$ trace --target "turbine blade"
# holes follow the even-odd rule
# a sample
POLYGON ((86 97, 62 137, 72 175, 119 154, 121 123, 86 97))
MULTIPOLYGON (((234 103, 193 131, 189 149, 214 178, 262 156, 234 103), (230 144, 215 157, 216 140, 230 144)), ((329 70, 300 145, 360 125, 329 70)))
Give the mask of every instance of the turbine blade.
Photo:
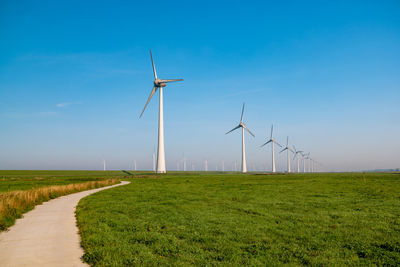
POLYGON ((153 87, 153 88, 149 97, 139 117, 140 119, 145 110, 152 97, 156 91, 157 89, 157 87, 153 87))
POLYGON ((228 134, 233 131, 241 127, 239 124, 238 126, 227 132, 226 134, 228 134))
POLYGON ((183 79, 164 79, 166 80, 161 80, 161 82, 166 82, 164 83, 172 82, 183 81, 183 79))
POLYGON ((157 76, 155 67, 152 55, 151 51, 150 49, 150 53, 152 65, 153 68, 154 78, 157 79, 157 76))
POLYGON ((270 140, 268 141, 259 147, 262 147, 266 145, 271 142, 273 141, 270 140))
POLYGON ((243 128, 250 133, 254 138, 256 136, 246 127, 243 128))
POLYGON ((242 109, 241 118, 240 122, 243 122, 243 118, 244 112, 245 103, 243 103, 242 109))
POLYGON ((278 153, 281 153, 289 148, 286 148, 288 147, 285 148, 278 153))
POLYGON ((288 141, 289 137, 287 135, 287 145, 286 145, 288 148, 288 141))
POLYGON ((273 141, 275 144, 282 148, 282 145, 275 141, 273 141))

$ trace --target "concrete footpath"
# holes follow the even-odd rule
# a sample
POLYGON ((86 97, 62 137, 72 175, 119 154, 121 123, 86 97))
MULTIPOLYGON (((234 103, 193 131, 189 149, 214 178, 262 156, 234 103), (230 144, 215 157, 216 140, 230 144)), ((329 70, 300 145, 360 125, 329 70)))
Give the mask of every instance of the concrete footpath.
POLYGON ((8 231, 0 233, 0 266, 55 266, 88 266, 80 260, 84 252, 80 245, 80 238, 76 224, 75 209, 80 199, 96 192, 118 186, 129 184, 129 182, 124 181, 119 184, 75 193, 54 199, 37 206, 31 211, 23 215, 23 218, 17 220, 15 225, 11 227, 8 231))

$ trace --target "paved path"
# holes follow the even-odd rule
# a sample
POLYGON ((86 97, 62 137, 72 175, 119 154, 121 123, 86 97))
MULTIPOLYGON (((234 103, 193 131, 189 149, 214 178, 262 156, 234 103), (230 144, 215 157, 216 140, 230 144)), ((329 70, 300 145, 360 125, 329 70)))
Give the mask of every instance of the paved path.
POLYGON ((120 184, 76 193, 60 197, 37 206, 31 211, 27 213, 12 226, 9 231, 0 233, 0 266, 4 267, 9 266, 55 266, 87 266, 80 259, 84 252, 80 245, 80 238, 76 224, 75 209, 80 199, 86 196, 99 191, 117 186, 128 184, 130 182, 121 182, 120 184))

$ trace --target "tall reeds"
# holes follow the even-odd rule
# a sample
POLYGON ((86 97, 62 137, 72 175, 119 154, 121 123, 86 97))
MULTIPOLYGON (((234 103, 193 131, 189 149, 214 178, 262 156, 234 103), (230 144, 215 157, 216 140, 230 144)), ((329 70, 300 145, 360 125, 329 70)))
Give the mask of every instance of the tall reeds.
POLYGON ((112 185, 118 183, 119 179, 107 179, 109 180, 96 181, 74 184, 51 186, 32 189, 24 191, 16 191, 0 193, 0 231, 2 231, 14 224, 16 219, 20 218, 22 214, 34 208, 34 206, 55 198, 65 195, 77 192, 102 187, 112 185))

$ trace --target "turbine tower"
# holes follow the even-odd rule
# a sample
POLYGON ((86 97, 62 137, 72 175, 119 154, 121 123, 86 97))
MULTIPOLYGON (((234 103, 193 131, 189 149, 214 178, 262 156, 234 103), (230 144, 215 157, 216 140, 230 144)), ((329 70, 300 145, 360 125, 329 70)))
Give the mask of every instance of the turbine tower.
MULTIPOLYGON (((306 155, 305 160, 310 160, 312 159, 308 156, 310 156, 310 152, 305 155, 305 157, 306 155)), ((310 172, 310 164, 309 162, 308 168, 308 172, 310 172)))
POLYGON ((150 53, 153 70, 154 78, 154 84, 153 88, 140 116, 141 117, 147 106, 152 97, 157 90, 159 90, 159 109, 158 132, 158 140, 157 163, 157 168, 156 173, 166 173, 165 158, 164 142, 163 109, 163 88, 170 82, 182 81, 184 79, 159 79, 157 76, 152 54, 150 49, 150 53))
POLYGON ((243 117, 245 104, 243 102, 241 118, 239 125, 234 128, 225 134, 228 134, 233 131, 239 128, 242 128, 242 173, 246 173, 247 171, 246 163, 245 148, 244 134, 244 130, 248 131, 254 138, 255 136, 245 125, 243 121, 243 117))
POLYGON ((289 173, 291 172, 290 163, 290 157, 289 153, 292 152, 293 154, 293 150, 291 149, 290 148, 288 142, 289 137, 287 137, 287 140, 286 147, 282 150, 279 152, 281 153, 286 150, 287 152, 287 172, 289 173))
POLYGON ((303 162, 303 173, 307 172, 306 171, 306 156, 310 155, 308 154, 310 153, 307 154, 301 153, 302 158, 303 162))
POLYGON ((104 158, 103 161, 103 170, 106 171, 106 162, 104 158))
POLYGON ((304 151, 300 151, 296 150, 295 146, 293 146, 294 150, 294 154, 293 161, 296 157, 297 159, 297 173, 301 172, 300 171, 300 158, 296 155, 300 153, 301 156, 303 152, 304 151))
POLYGON ((282 147, 279 143, 274 140, 273 135, 273 125, 271 125, 271 130, 270 139, 265 143, 260 147, 262 147, 268 144, 269 143, 271 143, 272 149, 272 172, 274 173, 276 172, 275 163, 274 145, 274 143, 280 147, 282 147))

